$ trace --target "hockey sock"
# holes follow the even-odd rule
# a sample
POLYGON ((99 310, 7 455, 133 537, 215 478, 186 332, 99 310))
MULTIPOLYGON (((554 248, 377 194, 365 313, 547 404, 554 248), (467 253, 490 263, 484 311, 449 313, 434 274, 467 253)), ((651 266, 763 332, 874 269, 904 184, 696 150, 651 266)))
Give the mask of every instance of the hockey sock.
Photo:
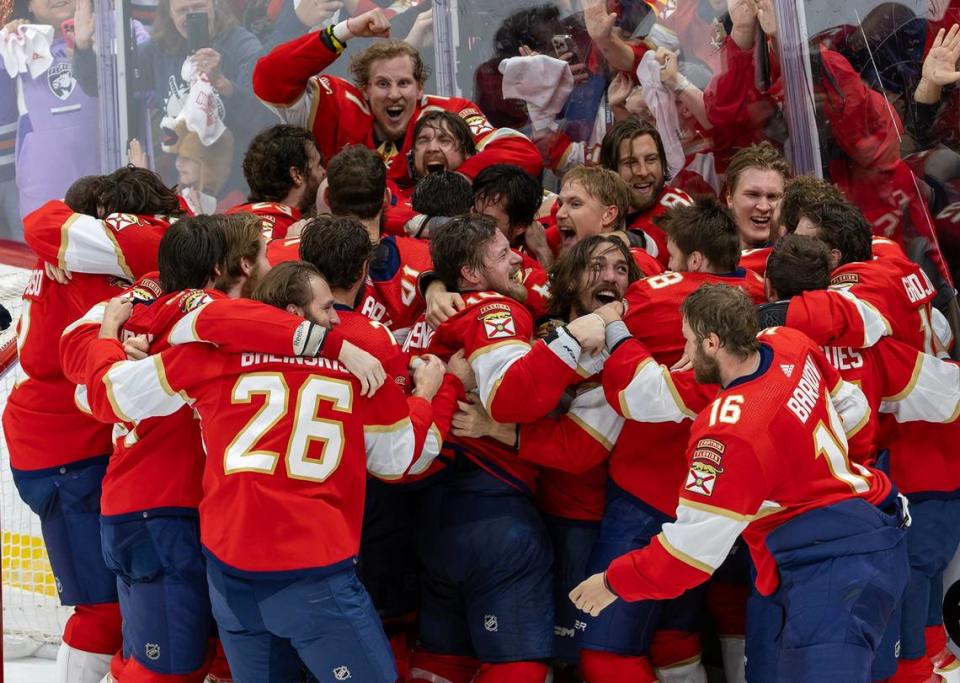
POLYGON ((187 674, 167 674, 151 671, 132 657, 128 660, 118 683, 202 683, 206 677, 208 661, 197 671, 187 674))
POLYGON ((887 683, 927 683, 934 680, 933 668, 929 659, 925 656, 917 659, 907 660, 903 659, 899 660, 896 672, 893 676, 887 679, 887 683))
POLYGON ((513 662, 500 664, 482 663, 478 674, 473 683, 544 683, 549 673, 549 668, 546 664, 539 662, 513 662))
POLYGON ((110 665, 113 654, 101 654, 79 650, 63 642, 58 650, 56 664, 56 683, 100 683, 110 672, 110 665))
POLYGON ((581 653, 581 671, 586 683, 604 683, 610 681, 630 681, 634 683, 656 683, 657 679, 655 675, 649 658, 642 656, 624 655, 613 653, 583 649, 581 653))
POLYGON ((74 613, 68 620, 64 630, 63 641, 75 649, 86 652, 112 655, 122 648, 121 618, 118 602, 93 605, 79 605, 74 608, 74 613))
POLYGON ((745 674, 745 638, 741 637, 721 637, 720 642, 724 671, 727 683, 743 683, 746 681, 745 674))
POLYGON ((706 673, 700 661, 701 653, 699 634, 685 631, 663 629, 655 632, 650 649, 650 658, 660 681, 682 683, 706 683, 706 673))
POLYGON ((430 683, 470 683, 477 672, 479 664, 473 657, 437 654, 415 649, 411 657, 411 665, 408 679, 411 683, 415 681, 430 683))

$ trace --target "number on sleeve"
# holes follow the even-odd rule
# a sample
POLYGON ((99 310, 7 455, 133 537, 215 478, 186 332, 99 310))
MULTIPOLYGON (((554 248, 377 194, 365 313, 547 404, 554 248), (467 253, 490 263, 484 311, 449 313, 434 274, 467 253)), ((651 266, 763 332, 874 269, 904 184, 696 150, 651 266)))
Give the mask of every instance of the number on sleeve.
MULTIPOLYGON (((870 490, 870 484, 864 477, 853 473, 848 458, 848 452, 847 443, 840 419, 828 395, 826 401, 830 425, 820 421, 814 431, 814 444, 816 451, 816 457, 824 456, 832 475, 837 479, 849 485, 855 493, 864 493, 870 490)), ((853 463, 854 468, 862 474, 869 476, 869 472, 857 463, 853 463)))

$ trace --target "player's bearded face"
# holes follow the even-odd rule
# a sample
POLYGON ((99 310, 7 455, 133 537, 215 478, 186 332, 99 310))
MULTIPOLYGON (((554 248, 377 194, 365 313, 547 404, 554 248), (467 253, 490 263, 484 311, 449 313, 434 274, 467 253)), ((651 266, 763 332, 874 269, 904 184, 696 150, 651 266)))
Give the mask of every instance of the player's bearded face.
POLYGON ((484 266, 482 275, 485 281, 483 288, 520 300, 525 299, 526 291, 521 282, 521 257, 512 250, 505 236, 498 229, 492 239, 487 242, 483 262, 484 266))
POLYGON ((320 185, 326 176, 326 172, 322 165, 320 155, 313 143, 307 143, 307 167, 304 181, 305 183, 302 197, 297 208, 303 213, 309 211, 315 204, 316 198, 320 185))
POLYGON ((631 189, 632 205, 635 211, 645 211, 655 204, 665 184, 663 165, 655 140, 649 135, 642 135, 632 139, 621 141, 618 151, 618 173, 631 189))
POLYGON ((417 177, 421 177, 429 173, 445 170, 454 171, 464 162, 464 155, 457 140, 444 126, 444 123, 436 127, 429 125, 424 126, 414 142, 414 172, 417 177))
POLYGON ((706 354, 703 349, 702 342, 697 344, 692 361, 695 379, 698 383, 705 384, 721 384, 721 379, 719 365, 716 359, 706 354))
POLYGON ((423 94, 422 86, 414 79, 412 58, 406 54, 391 58, 376 60, 371 64, 368 84, 364 87, 363 91, 375 120, 376 133, 381 140, 399 141, 403 138, 410 123, 418 102, 423 94))
POLYGON ((580 278, 574 313, 578 317, 594 311, 604 305, 623 298, 629 284, 629 268, 626 260, 619 250, 608 244, 601 244, 595 248, 580 278))

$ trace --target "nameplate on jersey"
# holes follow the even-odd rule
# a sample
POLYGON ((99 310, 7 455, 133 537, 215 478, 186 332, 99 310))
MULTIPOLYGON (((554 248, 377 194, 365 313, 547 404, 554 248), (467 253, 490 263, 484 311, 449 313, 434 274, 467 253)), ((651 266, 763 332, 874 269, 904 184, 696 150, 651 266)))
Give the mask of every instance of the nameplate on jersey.
POLYGON ((724 471, 721 465, 725 447, 723 443, 714 439, 706 438, 698 441, 694 448, 691 460, 691 464, 685 484, 685 490, 702 495, 711 496, 718 477, 724 471))

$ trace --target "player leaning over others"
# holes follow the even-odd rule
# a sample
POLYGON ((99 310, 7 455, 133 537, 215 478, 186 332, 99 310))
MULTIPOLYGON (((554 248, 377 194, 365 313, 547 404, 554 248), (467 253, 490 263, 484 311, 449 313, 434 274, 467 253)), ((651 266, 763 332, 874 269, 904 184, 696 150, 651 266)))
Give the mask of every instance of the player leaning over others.
MULTIPOLYGON (((756 568, 756 590, 780 608, 781 628, 749 621, 747 639, 776 653, 778 681, 869 681, 875 650, 907 582, 908 567, 904 537, 908 517, 888 478, 879 471, 849 465, 846 433, 855 430, 870 412, 864 396, 854 385, 845 382, 808 337, 787 328, 772 328, 759 335, 755 306, 742 291, 722 285, 703 285, 682 304, 686 356, 692 359, 697 382, 721 384, 721 394, 695 419, 688 448, 689 471, 680 493, 675 522, 667 524, 648 546, 615 559, 605 572, 593 575, 570 593, 578 608, 596 615, 615 601, 671 597, 705 581, 727 556, 738 535, 743 534, 756 568)), ((623 339, 630 338, 626 328, 615 322, 623 339)))
POLYGON ((67 202, 51 201, 25 217, 25 239, 40 259, 24 292, 23 314, 18 324, 18 350, 21 366, 28 378, 13 388, 3 414, 4 432, 10 452, 13 477, 21 498, 41 517, 41 527, 62 604, 76 606, 64 629, 63 642, 58 653, 58 682, 98 682, 108 671, 110 658, 120 649, 121 631, 115 575, 105 566, 101 551, 99 520, 101 483, 111 449, 110 428, 94 420, 75 399, 75 385, 64 377, 56 349, 63 329, 100 301, 120 294, 134 278, 156 269, 157 246, 170 221, 156 216, 180 213, 178 197, 148 170, 125 167, 99 180, 82 178, 68 191, 67 202))
MULTIPOLYGON (((229 353, 204 344, 185 344, 139 361, 128 361, 116 335, 130 310, 114 299, 105 314, 100 338, 90 352, 89 390, 108 392, 117 411, 134 421, 172 413, 189 404, 200 414, 206 452, 203 497, 200 504, 200 540, 206 558, 212 608, 233 675, 238 680, 299 681, 299 658, 319 680, 395 681, 396 673, 379 618, 355 571, 367 473, 386 478, 402 477, 414 459, 414 438, 406 403, 398 386, 388 381, 373 399, 361 394, 359 383, 336 361, 254 353, 229 353)), ((273 279, 284 278, 291 284, 288 301, 302 307, 310 322, 329 328, 337 321, 330 289, 309 264, 299 264, 305 278, 286 278, 289 265, 274 269, 261 281, 260 290, 274 290, 273 279), (309 303, 298 297, 305 289, 311 292, 309 303)))
POLYGON ((414 183, 406 160, 413 146, 413 125, 425 111, 440 109, 454 112, 470 126, 477 153, 462 163, 456 170, 471 179, 483 168, 492 163, 514 163, 537 177, 543 169, 542 159, 535 146, 521 133, 508 128, 494 129, 474 102, 461 98, 450 98, 424 94, 425 68, 419 52, 407 43, 394 40, 377 43, 355 57, 350 68, 356 83, 319 73, 337 58, 351 37, 389 37, 390 23, 381 9, 375 9, 317 32, 312 32, 279 46, 258 61, 253 74, 253 88, 258 97, 277 112, 283 121, 311 129, 326 163, 347 144, 362 144, 378 152, 388 167, 388 178, 402 188, 414 183))

